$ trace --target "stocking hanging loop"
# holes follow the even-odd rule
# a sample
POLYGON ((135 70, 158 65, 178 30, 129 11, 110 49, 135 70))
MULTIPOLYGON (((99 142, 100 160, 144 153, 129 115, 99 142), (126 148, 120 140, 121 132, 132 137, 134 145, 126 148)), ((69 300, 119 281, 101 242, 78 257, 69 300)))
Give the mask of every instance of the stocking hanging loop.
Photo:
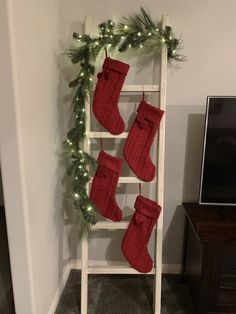
POLYGON ((142 186, 140 182, 139 185, 139 195, 142 195, 142 186))
POLYGON ((106 45, 104 49, 105 51, 105 56, 107 59, 108 56, 107 47, 106 45))
POLYGON ((103 141, 101 136, 100 139, 100 148, 103 152, 103 141))
POLYGON ((144 85, 141 87, 143 87, 142 98, 143 102, 145 100, 145 96, 144 85))

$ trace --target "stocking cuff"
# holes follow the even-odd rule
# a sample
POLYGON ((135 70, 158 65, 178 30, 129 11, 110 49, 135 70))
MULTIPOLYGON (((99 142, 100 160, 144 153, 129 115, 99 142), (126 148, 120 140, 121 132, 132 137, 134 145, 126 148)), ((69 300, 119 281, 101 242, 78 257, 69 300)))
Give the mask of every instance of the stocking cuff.
POLYGON ((103 151, 100 151, 97 161, 100 165, 102 165, 107 168, 119 174, 120 174, 123 162, 123 160, 119 158, 113 156, 103 151))
POLYGON ((146 101, 142 100, 139 105, 137 110, 138 114, 137 117, 140 118, 145 118, 154 123, 159 123, 164 113, 164 111, 147 103, 146 101))
POLYGON ((141 195, 138 195, 136 199, 135 204, 134 206, 137 211, 149 217, 153 218, 158 219, 159 216, 161 211, 161 207, 155 202, 141 195))
POLYGON ((107 57, 104 62, 103 66, 103 70, 107 69, 115 71, 123 74, 126 75, 128 71, 130 66, 129 65, 118 60, 115 60, 111 58, 107 57))

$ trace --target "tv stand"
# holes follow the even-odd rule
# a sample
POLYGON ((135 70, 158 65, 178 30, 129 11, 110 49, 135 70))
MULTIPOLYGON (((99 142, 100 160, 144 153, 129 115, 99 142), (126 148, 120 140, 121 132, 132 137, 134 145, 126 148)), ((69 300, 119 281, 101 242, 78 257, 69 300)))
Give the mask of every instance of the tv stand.
POLYGON ((185 245, 183 263, 183 273, 192 293, 196 314, 210 314, 229 313, 231 314, 236 313, 236 207, 200 205, 196 203, 183 203, 186 215, 186 230, 185 245))
POLYGON ((217 205, 217 208, 219 215, 222 219, 223 220, 225 220, 227 215, 227 208, 226 208, 223 206, 221 206, 217 205))

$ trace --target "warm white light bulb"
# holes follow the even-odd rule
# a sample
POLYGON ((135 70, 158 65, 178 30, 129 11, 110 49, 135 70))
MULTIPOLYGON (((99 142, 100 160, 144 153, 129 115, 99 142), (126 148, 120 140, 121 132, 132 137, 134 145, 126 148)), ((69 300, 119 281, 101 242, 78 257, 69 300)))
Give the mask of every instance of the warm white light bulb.
POLYGON ((127 30, 128 28, 128 26, 126 25, 124 25, 124 29, 127 30))
POLYGON ((129 45, 130 49, 132 46, 130 43, 129 45))
POLYGON ((92 206, 88 206, 87 209, 89 211, 93 210, 92 209, 92 206))
POLYGON ((74 193, 74 197, 77 198, 79 198, 79 194, 78 193, 74 193))
POLYGON ((85 112, 85 108, 84 109, 83 107, 82 112, 85 112))
POLYGON ((79 150, 79 153, 82 154, 84 152, 81 150, 79 150))
POLYGON ((141 36, 141 32, 139 32, 136 34, 140 37, 141 36))
POLYGON ((144 46, 141 44, 138 46, 141 48, 144 46))
POLYGON ((151 36, 153 34, 150 32, 149 31, 148 36, 151 36))
POLYGON ((84 76, 84 73, 82 72, 81 71, 80 76, 84 76))
POLYGON ((84 176, 87 176, 89 174, 85 173, 84 172, 84 176))
POLYGON ((83 124, 83 121, 79 121, 79 124, 83 124))
POLYGON ((79 169, 82 169, 82 167, 83 166, 79 165, 79 169))
POLYGON ((93 80, 90 76, 89 80, 92 81, 93 80))

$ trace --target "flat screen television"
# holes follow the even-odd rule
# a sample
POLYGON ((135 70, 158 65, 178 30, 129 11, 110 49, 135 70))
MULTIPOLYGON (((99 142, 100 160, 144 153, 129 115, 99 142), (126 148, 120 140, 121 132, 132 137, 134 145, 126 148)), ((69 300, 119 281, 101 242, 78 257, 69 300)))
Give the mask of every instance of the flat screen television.
POLYGON ((200 184, 199 203, 201 204, 214 205, 229 205, 236 206, 236 97, 208 96, 207 99, 205 125, 201 174, 200 184))

